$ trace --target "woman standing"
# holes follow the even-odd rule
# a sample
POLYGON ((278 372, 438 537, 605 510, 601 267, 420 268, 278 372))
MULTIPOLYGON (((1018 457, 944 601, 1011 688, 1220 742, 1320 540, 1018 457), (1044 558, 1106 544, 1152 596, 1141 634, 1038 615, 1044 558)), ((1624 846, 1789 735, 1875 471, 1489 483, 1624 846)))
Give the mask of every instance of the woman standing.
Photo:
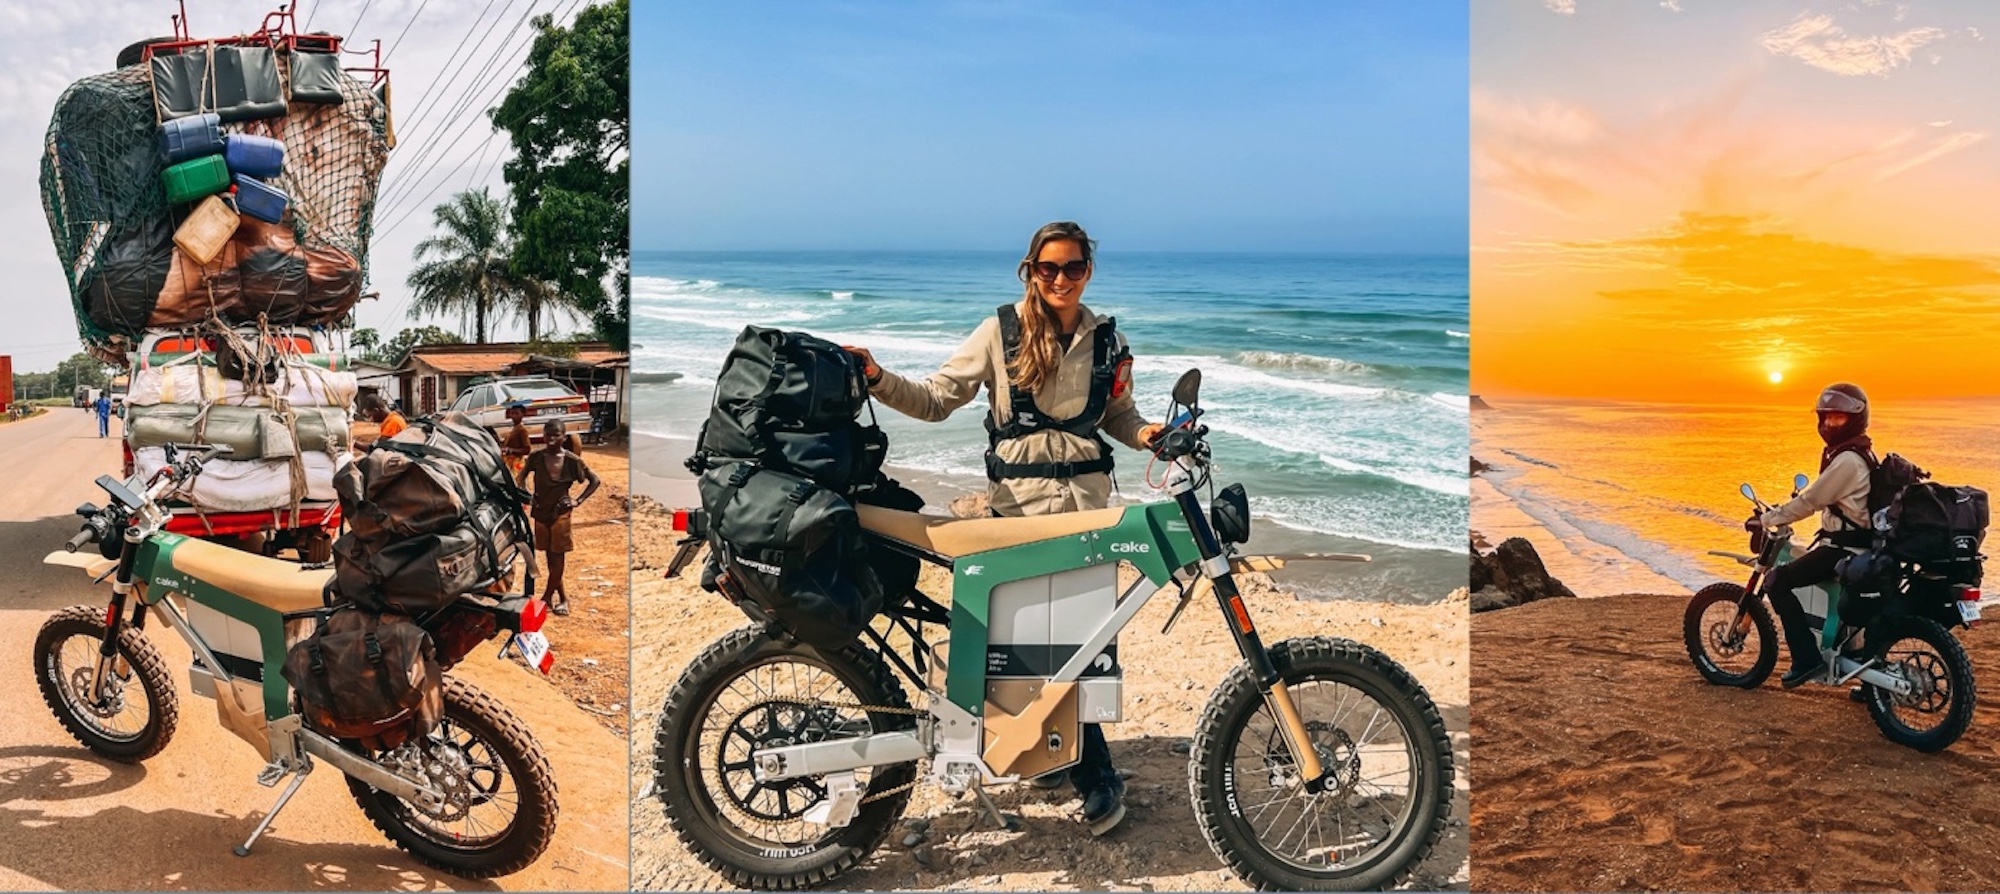
MULTIPOLYGON (((999 307, 939 370, 924 379, 910 379, 880 368, 867 348, 849 347, 863 359, 872 396, 893 409, 924 421, 939 421, 974 398, 982 384, 989 393, 987 468, 989 509, 997 516, 1029 516, 1107 508, 1111 491, 1112 450, 1102 435, 1142 450, 1164 426, 1147 423, 1136 408, 1131 392, 1131 357, 1111 318, 1097 316, 1080 302, 1094 271, 1093 242, 1079 224, 1060 220, 1037 230, 1016 271, 1025 288, 1021 301, 999 307)), ((1123 787, 1098 724, 1085 724, 1080 762, 1068 774, 1084 802, 1084 821, 1101 836, 1123 820, 1123 787)), ((1036 781, 1047 788, 1061 783, 1059 776, 1036 781)))

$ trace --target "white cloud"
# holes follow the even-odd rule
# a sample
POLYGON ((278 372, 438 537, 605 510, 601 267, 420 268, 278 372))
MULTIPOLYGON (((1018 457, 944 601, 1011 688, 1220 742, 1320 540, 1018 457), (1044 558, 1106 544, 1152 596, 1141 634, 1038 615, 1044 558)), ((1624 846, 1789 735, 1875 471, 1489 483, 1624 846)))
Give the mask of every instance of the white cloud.
POLYGON ((1679 0, 1660 0, 1660 5, 1662 8, 1672 12, 1678 13, 1684 11, 1681 6, 1679 0))
POLYGON ((1566 15, 1573 15, 1575 12, 1575 0, 1544 0, 1544 5, 1550 10, 1559 14, 1566 15))
POLYGON ((1869 75, 1886 76, 1892 71, 1909 64, 1914 53, 1925 45, 1947 37, 1947 31, 1933 27, 1916 28, 1896 33, 1867 37, 1851 37, 1827 15, 1802 14, 1789 25, 1768 32, 1760 37, 1761 46, 1774 54, 1794 58, 1814 67, 1845 76, 1869 75))

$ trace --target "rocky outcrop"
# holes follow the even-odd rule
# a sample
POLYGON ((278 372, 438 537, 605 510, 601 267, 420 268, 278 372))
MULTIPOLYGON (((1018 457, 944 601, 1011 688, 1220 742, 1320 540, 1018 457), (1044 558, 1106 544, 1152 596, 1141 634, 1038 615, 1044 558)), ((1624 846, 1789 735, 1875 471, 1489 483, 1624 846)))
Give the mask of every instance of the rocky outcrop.
POLYGON ((1532 544, 1523 538, 1515 537, 1504 541, 1490 553, 1483 554, 1475 546, 1470 553, 1470 610, 1476 612, 1500 609, 1549 598, 1575 598, 1575 593, 1550 575, 1532 544))
POLYGON ((1473 410, 1489 410, 1494 409, 1477 394, 1469 395, 1468 402, 1469 408, 1473 410))
POLYGON ((1475 456, 1470 459, 1470 474, 1475 476, 1485 472, 1491 471, 1493 467, 1479 460, 1475 456))

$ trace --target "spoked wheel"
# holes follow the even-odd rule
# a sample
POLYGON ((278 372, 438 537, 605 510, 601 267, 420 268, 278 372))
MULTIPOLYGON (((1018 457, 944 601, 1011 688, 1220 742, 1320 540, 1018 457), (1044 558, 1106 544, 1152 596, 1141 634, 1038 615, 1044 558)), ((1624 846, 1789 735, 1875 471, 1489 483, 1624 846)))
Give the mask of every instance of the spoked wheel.
POLYGON ((1452 756, 1444 724, 1423 687, 1396 662, 1368 647, 1348 640, 1318 637, 1283 641, 1270 649, 1271 659, 1287 685, 1327 776, 1317 792, 1307 785, 1273 709, 1247 667, 1239 666, 1213 695, 1203 713, 1191 755, 1191 789, 1202 831, 1213 850, 1245 881, 1264 890, 1360 890, 1386 888, 1408 877, 1443 833, 1450 812, 1452 756))
POLYGON ((422 863, 467 877, 484 878, 513 874, 531 864, 544 852, 554 833, 558 808, 555 785, 546 759, 533 736, 515 715, 485 692, 449 676, 444 681, 444 717, 438 726, 427 736, 370 757, 399 774, 422 781, 445 794, 443 803, 434 807, 414 805, 348 776, 348 786, 369 819, 391 840, 422 863))
POLYGON ((1929 618, 1912 616, 1894 620, 1879 647, 1870 650, 1880 657, 1882 669, 1907 681, 1913 690, 1905 695, 1871 685, 1863 686, 1864 700, 1878 727, 1889 740, 1928 753, 1942 750, 1953 744, 1969 727, 1977 698, 1970 660, 1955 637, 1929 618))
POLYGON ((102 685, 93 690, 105 635, 104 609, 73 605, 58 612, 43 624, 33 646, 37 682, 43 697, 62 725, 88 749, 110 759, 134 764, 158 753, 171 740, 177 724, 177 695, 164 659, 142 633, 128 626, 122 629, 102 685))
POLYGON ((1760 686, 1774 669, 1778 655, 1778 640, 1773 622, 1761 599, 1751 601, 1739 611, 1744 595, 1744 587, 1731 583, 1716 583, 1704 588, 1692 598, 1684 614, 1683 635, 1688 654, 1702 677, 1713 684, 1751 689, 1760 686))
POLYGON ((916 726, 903 690, 879 656, 856 642, 834 653, 774 640, 759 627, 737 629, 705 650, 684 673, 667 700, 656 739, 655 790, 678 837, 702 861, 736 885, 764 889, 789 889, 825 883, 852 868, 877 847, 906 807, 917 771, 914 762, 854 770, 862 795, 860 811, 845 828, 807 820, 807 813, 827 799, 830 784, 826 775, 760 782, 751 757, 758 749, 862 737, 916 726))

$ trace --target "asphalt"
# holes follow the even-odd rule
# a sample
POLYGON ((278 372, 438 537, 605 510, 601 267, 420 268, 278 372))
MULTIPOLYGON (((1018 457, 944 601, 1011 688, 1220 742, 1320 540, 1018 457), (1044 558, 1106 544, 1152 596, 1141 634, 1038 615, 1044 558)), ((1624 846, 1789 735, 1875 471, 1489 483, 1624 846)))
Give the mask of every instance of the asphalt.
POLYGON ((61 410, 0 426, 0 889, 71 890, 626 890, 628 885, 627 745, 538 676, 484 647, 453 672, 508 704, 537 736, 551 763, 560 795, 557 837, 537 863, 514 875, 486 882, 424 868, 387 842, 362 815, 337 771, 321 763, 248 858, 231 853, 268 809, 278 793, 253 781, 263 762, 255 750, 217 725, 213 703, 187 690, 188 649, 178 637, 159 627, 147 632, 174 670, 181 698, 179 731, 165 751, 137 767, 105 761, 78 745, 57 723, 34 687, 29 653, 41 622, 64 605, 103 605, 106 592, 75 569, 42 565, 41 559, 76 531, 75 505, 103 497, 91 482, 118 465, 117 440, 96 438, 95 420, 82 410, 61 410))

